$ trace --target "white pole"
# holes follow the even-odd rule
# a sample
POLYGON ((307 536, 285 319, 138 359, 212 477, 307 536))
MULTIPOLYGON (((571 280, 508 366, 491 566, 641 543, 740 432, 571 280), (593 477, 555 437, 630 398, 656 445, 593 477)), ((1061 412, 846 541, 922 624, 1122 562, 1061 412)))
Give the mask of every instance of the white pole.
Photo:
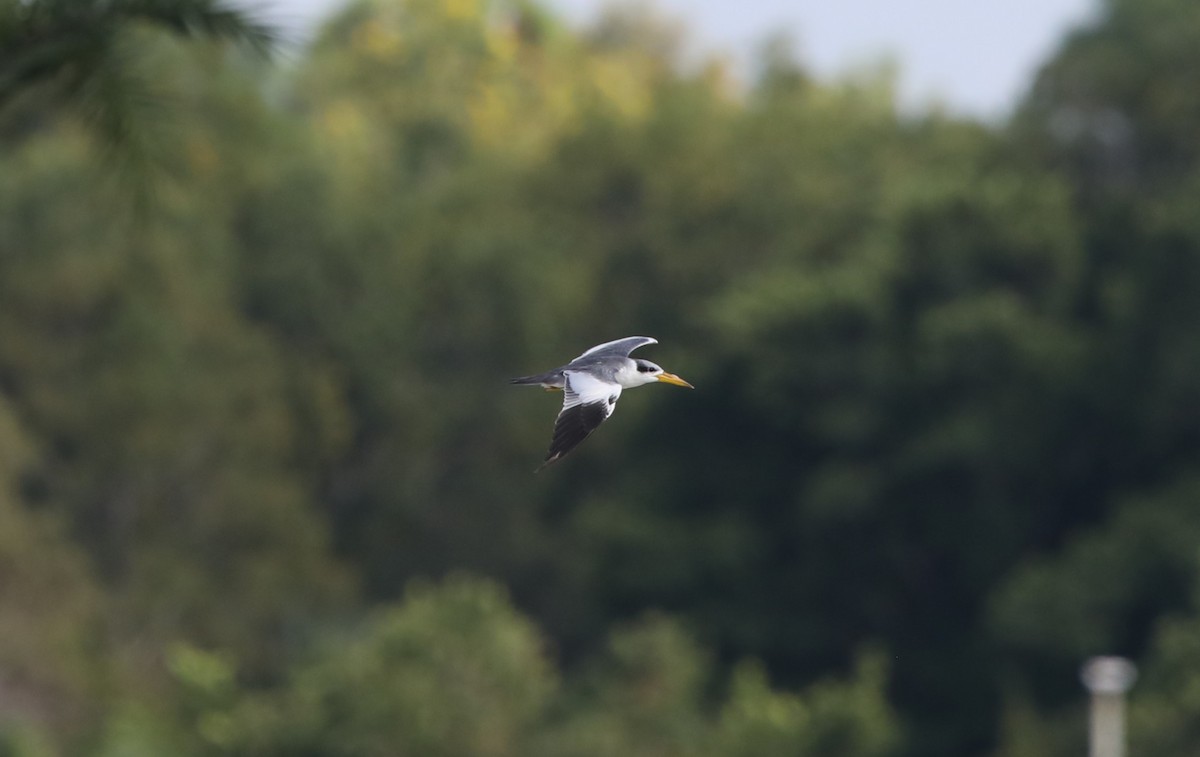
POLYGON ((1133 663, 1125 658, 1109 656, 1090 658, 1081 669, 1081 679, 1091 694, 1089 733, 1089 757, 1125 757, 1126 740, 1125 735, 1125 694, 1135 681, 1137 672, 1133 663))

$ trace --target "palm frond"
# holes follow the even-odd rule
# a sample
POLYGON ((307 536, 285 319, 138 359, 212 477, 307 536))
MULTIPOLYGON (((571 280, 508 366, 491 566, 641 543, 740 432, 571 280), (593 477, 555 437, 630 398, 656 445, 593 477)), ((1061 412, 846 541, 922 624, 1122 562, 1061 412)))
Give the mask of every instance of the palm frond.
POLYGON ((41 103, 57 103, 83 116, 101 146, 107 163, 132 181, 136 196, 148 197, 158 133, 153 124, 170 109, 161 107, 169 98, 146 62, 145 47, 130 41, 147 30, 159 29, 179 37, 232 43, 264 55, 272 51, 278 38, 272 27, 223 0, 0 0, 0 115, 23 110, 5 108, 23 94, 37 92, 41 103))
POLYGON ((181 36, 233 42, 265 54, 270 52, 278 41, 278 33, 268 24, 255 17, 251 12, 234 8, 225 0, 125 0, 125 2, 106 4, 120 7, 128 19, 144 21, 164 27, 181 36))
POLYGON ((42 82, 58 80, 70 91, 77 91, 95 69, 94 64, 111 50, 118 30, 141 24, 161 28, 182 37, 232 42, 263 54, 270 53, 278 38, 276 30, 247 11, 236 9, 225 0, 0 0, 0 108, 21 91, 42 82))

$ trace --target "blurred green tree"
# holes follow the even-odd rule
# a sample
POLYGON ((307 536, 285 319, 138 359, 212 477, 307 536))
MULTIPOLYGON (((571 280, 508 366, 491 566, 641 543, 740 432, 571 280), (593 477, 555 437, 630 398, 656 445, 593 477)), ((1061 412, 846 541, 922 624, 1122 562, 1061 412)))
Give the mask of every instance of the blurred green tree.
POLYGON ((347 635, 336 634, 319 645, 278 694, 248 699, 231 712, 231 727, 242 750, 257 754, 395 755, 519 755, 557 687, 557 675, 547 658, 537 629, 512 608, 503 589, 493 583, 459 575, 438 585, 414 584, 399 607, 383 609, 347 635))
MULTIPOLYGON (((1200 746, 1200 672, 1200 615, 1197 611, 1197 603, 1193 602, 1188 611, 1165 619, 1157 628, 1140 674, 1135 696, 1131 697, 1130 729, 1131 751, 1154 757, 1194 753, 1200 746)), ((1197 544, 1193 539, 1193 565, 1199 563, 1197 544)))
MULTIPOLYGON (((758 753, 921 755, 1064 753, 1079 746, 1079 657, 1104 650, 1163 660, 1186 657, 1161 619, 1192 611, 1195 469, 1200 423, 1200 245, 1189 104, 1193 26, 1178 3, 1113 1, 1049 63, 1010 129, 897 111, 888 69, 818 84, 776 43, 757 83, 742 89, 719 63, 682 64, 669 24, 630 11, 576 33, 533 5, 463 0, 366 0, 347 6, 289 66, 254 67, 216 47, 178 43, 153 23, 114 21, 113 54, 138 41, 132 63, 172 96, 164 181, 136 232, 90 158, 96 141, 72 118, 38 129, 56 94, 73 93, 70 64, 9 102, 0 162, 0 423, 26 452, 0 498, 19 569, 0 597, 18 628, 0 649, 30 692, 54 691, 66 706, 15 714, 10 745, 93 743, 104 753, 371 753, 393 738, 412 749, 541 754, 758 753), (566 360, 584 346, 633 332, 664 338, 652 356, 702 387, 696 394, 637 393, 581 456, 534 478, 558 398, 504 391, 503 378, 566 360), (484 578, 404 587, 465 569, 484 578), (34 602, 41 586, 63 594, 62 608, 34 602), (90 647, 59 628, 93 628, 90 647)), ((58 8, 47 0, 5 6, 13 30, 58 8)), ((1168 745, 1189 738, 1165 706, 1158 716, 1168 745)), ((1185 684, 1160 679, 1158 701, 1185 684)))
POLYGON ((345 630, 326 636, 301 656, 283 686, 267 691, 237 690, 237 674, 227 657, 185 645, 174 646, 167 659, 181 695, 173 699, 175 709, 128 706, 108 734, 103 754, 213 754, 294 755, 530 755, 596 757, 668 755, 726 757, 738 755, 885 755, 898 736, 898 724, 884 697, 886 677, 880 654, 866 654, 852 680, 825 682, 797 696, 771 690, 759 665, 743 665, 723 703, 710 702, 714 681, 711 660, 676 622, 657 614, 614 631, 604 654, 584 663, 584 671, 564 686, 538 629, 513 608, 502 586, 460 573, 437 584, 415 583, 400 602, 345 630))
POLYGON ((180 37, 232 41, 263 53, 275 43, 276 33, 268 26, 223 0, 3 0, 0 4, 0 114, 23 94, 47 93, 87 119, 107 145, 125 157, 140 157, 146 143, 145 126, 147 105, 160 98, 152 80, 156 78, 139 49, 147 42, 136 34, 144 28, 162 29, 180 37))
POLYGON ((105 637, 100 608, 101 594, 89 576, 85 558, 54 517, 25 508, 20 495, 22 482, 32 471, 37 459, 34 443, 22 429, 11 405, 0 397, 0 608, 0 700, 0 749, 17 754, 37 754, 38 744, 50 741, 51 735, 61 743, 73 743, 102 714, 93 702, 103 688, 105 666, 91 652, 105 637))

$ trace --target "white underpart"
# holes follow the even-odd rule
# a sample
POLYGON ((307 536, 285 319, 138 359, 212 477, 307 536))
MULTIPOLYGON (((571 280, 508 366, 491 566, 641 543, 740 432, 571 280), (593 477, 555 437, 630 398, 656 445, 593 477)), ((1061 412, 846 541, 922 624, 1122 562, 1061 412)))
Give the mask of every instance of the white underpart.
POLYGON ((621 385, 600 380, 593 375, 585 371, 566 371, 566 385, 564 393, 564 399, 563 410, 579 405, 603 403, 608 407, 607 412, 610 416, 622 390, 621 385))

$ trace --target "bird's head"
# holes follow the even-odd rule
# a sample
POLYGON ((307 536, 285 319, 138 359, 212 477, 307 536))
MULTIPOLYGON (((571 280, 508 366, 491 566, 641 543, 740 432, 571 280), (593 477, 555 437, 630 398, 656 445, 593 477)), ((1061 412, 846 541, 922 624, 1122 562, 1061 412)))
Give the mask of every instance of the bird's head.
POLYGON ((691 384, 674 374, 666 372, 658 365, 650 361, 642 359, 634 359, 637 372, 643 383, 661 382, 689 388, 694 388, 691 384))

